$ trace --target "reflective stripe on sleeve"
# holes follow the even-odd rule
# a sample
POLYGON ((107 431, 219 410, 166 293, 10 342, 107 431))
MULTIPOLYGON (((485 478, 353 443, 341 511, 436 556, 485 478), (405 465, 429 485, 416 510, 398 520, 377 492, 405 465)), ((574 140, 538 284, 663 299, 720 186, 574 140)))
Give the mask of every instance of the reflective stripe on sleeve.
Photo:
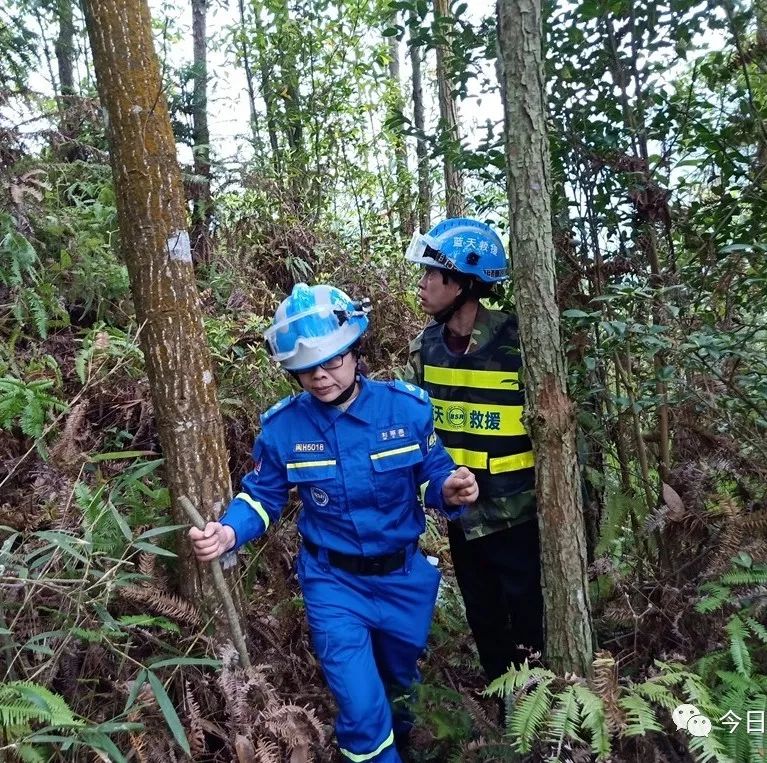
POLYGON ((375 460, 390 456, 396 455, 417 450, 421 447, 417 444, 414 444, 370 455, 371 459, 375 460))
POLYGON ((495 474, 520 470, 533 467, 535 463, 534 455, 532 451, 489 459, 489 470, 491 474, 495 474))
POLYGON ((393 744, 394 740, 393 730, 388 736, 376 749, 369 753, 365 754, 355 754, 339 746, 339 751, 347 758, 355 763, 362 763, 371 759, 378 755, 387 747, 393 744))
POLYGON ((519 383, 518 372, 493 371, 475 370, 455 368, 448 368, 426 365, 424 369, 424 381, 439 385, 474 388, 491 389, 498 389, 515 391, 519 390, 519 383))
POLYGON ((265 510, 260 502, 256 501, 245 492, 241 492, 236 495, 236 499, 241 499, 247 503, 260 517, 263 521, 265 525, 265 529, 269 527, 270 521, 269 515, 265 510))

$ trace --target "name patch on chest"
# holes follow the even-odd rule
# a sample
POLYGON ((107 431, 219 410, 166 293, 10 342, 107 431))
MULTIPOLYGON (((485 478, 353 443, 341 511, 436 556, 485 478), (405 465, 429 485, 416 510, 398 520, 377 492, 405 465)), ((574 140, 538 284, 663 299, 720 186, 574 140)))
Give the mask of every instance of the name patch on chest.
POLYGON ((294 445, 293 451, 296 453, 307 453, 326 452, 326 444, 323 442, 299 442, 294 445))
POLYGON ((394 425, 378 431, 377 441, 389 441, 403 439, 408 436, 408 427, 396 425, 394 425))

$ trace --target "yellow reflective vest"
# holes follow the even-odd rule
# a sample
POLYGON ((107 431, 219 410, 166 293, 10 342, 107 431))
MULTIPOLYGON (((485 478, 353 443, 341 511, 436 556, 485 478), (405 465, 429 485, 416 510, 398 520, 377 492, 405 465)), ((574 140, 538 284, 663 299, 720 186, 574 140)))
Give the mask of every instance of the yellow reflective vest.
POLYGON ((446 448, 457 464, 467 466, 476 474, 480 491, 480 500, 513 496, 534 489, 534 459, 531 444, 522 421, 524 402, 524 392, 520 376, 522 367, 516 320, 510 315, 492 338, 475 352, 457 354, 450 351, 443 338, 443 327, 440 323, 427 326, 422 335, 420 353, 424 388, 428 391, 433 404, 435 427, 446 448))

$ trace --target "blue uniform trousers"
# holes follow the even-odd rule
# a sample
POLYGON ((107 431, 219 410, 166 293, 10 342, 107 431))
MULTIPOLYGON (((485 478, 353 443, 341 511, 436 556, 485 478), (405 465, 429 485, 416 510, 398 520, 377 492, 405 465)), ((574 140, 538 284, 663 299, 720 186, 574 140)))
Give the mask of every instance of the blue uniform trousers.
POLYGON ((357 575, 331 566, 323 549, 315 557, 304 548, 300 553, 297 567, 314 648, 339 709, 336 721, 336 737, 341 752, 347 759, 356 763, 397 763, 401 760, 394 745, 394 737, 409 730, 408 713, 392 713, 389 700, 406 692, 419 678, 417 660, 426 644, 441 573, 413 545, 402 568, 384 575, 357 575))

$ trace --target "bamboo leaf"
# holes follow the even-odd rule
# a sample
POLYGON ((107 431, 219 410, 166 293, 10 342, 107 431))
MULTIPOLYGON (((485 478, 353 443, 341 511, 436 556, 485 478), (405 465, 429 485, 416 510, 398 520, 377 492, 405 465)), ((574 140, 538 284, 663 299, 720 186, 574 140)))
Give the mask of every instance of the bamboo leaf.
POLYGON ((136 541, 144 540, 153 537, 189 527, 189 524, 179 524, 173 525, 152 528, 144 532, 136 538, 136 541))
POLYGON ((102 453, 97 454, 88 458, 88 463, 94 463, 117 460, 130 459, 141 457, 155 456, 159 455, 156 452, 144 450, 136 450, 132 451, 118 451, 102 453))
POLYGON ((154 669, 162 667, 189 665, 203 665, 216 668, 221 667, 222 663, 220 659, 210 658, 182 657, 163 659, 155 662, 151 662, 148 667, 154 669))
POLYGON ((151 686, 167 724, 176 740, 187 755, 191 755, 190 747, 183 726, 169 697, 166 692, 164 687, 158 676, 153 671, 147 671, 147 675, 151 686))
POLYGON ((137 548, 148 553, 174 558, 178 557, 175 553, 155 545, 141 541, 135 541, 131 544, 137 548))

